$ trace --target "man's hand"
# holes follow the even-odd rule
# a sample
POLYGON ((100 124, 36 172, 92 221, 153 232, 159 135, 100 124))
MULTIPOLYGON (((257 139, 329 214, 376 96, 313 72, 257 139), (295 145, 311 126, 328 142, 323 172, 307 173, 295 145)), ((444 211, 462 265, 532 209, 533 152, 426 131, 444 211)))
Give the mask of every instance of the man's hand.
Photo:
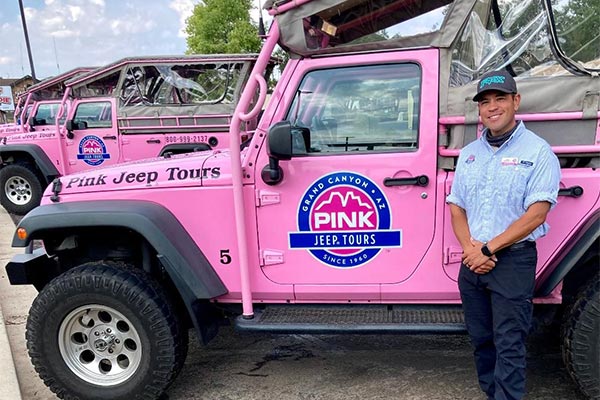
POLYGON ((462 257, 464 264, 472 271, 478 274, 484 274, 488 273, 495 267, 497 259, 495 256, 489 257, 485 256, 481 251, 483 244, 482 242, 472 239, 471 241, 471 245, 464 249, 462 257))
POLYGON ((463 249, 463 263, 469 267, 474 273, 483 274, 490 272, 495 266, 497 260, 496 257, 487 257, 481 253, 482 242, 472 240, 468 224, 465 210, 454 204, 450 204, 451 220, 454 232, 463 249))

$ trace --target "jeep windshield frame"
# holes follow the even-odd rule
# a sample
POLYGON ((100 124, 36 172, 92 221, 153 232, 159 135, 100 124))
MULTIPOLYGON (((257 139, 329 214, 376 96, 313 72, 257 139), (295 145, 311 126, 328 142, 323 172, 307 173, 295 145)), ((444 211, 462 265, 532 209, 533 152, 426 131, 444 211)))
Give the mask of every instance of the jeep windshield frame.
MULTIPOLYGON (((118 117, 139 117, 156 115, 159 108, 161 115, 181 115, 232 114, 248 79, 254 63, 259 56, 256 54, 213 54, 209 55, 131 57, 120 60, 67 82, 68 91, 63 100, 63 105, 67 98, 114 97, 118 103, 117 112, 118 117)), ((264 70, 267 77, 278 60, 269 57, 268 67, 264 70)))
MULTIPOLYGON (((553 50, 557 59, 564 68, 575 74, 587 74, 591 75, 600 72, 600 45, 596 46, 594 58, 586 60, 575 60, 574 56, 578 54, 586 48, 591 49, 591 44, 600 42, 600 28, 596 25, 598 33, 595 37, 585 43, 573 53, 569 56, 561 44, 562 43, 567 47, 569 42, 568 35, 572 32, 578 30, 593 29, 593 20, 589 19, 598 14, 593 12, 586 16, 580 15, 564 15, 559 8, 561 4, 553 4, 551 0, 543 0, 545 6, 550 28, 550 37, 553 50), (562 28, 563 23, 571 26, 564 32, 558 28, 562 28), (558 20, 565 21, 559 25, 558 20)), ((569 6, 571 0, 570 0, 563 5, 569 6)), ((594 6, 591 1, 589 7, 594 6)), ((596 11, 600 12, 600 8, 596 11)))
POLYGON ((66 90, 66 82, 74 77, 93 71, 97 67, 79 67, 53 77, 44 80, 29 87, 26 92, 20 95, 17 103, 17 107, 14 113, 16 119, 21 118, 22 122, 25 124, 29 116, 28 113, 23 119, 21 115, 23 110, 26 110, 31 107, 33 102, 40 101, 61 100, 66 90))

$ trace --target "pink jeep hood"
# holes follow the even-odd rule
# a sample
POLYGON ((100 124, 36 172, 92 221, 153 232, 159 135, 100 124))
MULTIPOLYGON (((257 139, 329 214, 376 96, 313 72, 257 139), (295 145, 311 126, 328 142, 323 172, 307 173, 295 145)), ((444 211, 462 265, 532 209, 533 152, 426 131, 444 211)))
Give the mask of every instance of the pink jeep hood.
MULTIPOLYGON (((102 192, 128 190, 148 190, 178 187, 218 186, 231 185, 231 164, 228 151, 217 150, 204 152, 176 155, 169 158, 158 158, 141 160, 125 163, 110 167, 93 169, 80 173, 60 177, 61 187, 59 191, 59 195, 70 195, 79 193, 102 192)), ((48 203, 48 197, 54 194, 53 190, 57 190, 55 184, 50 184, 44 194, 43 204, 48 203)))

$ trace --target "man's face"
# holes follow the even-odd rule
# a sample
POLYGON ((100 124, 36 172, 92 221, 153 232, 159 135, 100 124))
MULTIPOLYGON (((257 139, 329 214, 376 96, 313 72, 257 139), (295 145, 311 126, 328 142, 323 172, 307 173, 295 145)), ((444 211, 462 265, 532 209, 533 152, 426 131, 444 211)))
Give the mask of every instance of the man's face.
POLYGON ((478 102, 479 113, 483 123, 490 131, 493 136, 498 136, 507 132, 516 125, 515 115, 520 103, 520 94, 508 94, 497 91, 490 91, 482 94, 481 98, 478 102))

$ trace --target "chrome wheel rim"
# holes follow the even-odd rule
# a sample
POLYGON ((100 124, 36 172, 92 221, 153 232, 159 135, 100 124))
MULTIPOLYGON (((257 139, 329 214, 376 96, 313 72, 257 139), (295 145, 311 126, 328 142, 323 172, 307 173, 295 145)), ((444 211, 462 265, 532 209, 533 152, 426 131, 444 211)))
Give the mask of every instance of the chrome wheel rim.
POLYGON ((13 203, 17 205, 24 205, 30 202, 33 196, 32 189, 30 182, 26 179, 20 176, 13 176, 6 181, 4 189, 6 197, 13 203))
POLYGON ((68 368, 77 376, 87 382, 100 386, 112 386, 125 382, 135 374, 140 365, 142 354, 142 344, 136 329, 129 320, 113 308, 102 305, 93 304, 80 307, 69 313, 60 325, 58 339, 60 353, 68 368))

